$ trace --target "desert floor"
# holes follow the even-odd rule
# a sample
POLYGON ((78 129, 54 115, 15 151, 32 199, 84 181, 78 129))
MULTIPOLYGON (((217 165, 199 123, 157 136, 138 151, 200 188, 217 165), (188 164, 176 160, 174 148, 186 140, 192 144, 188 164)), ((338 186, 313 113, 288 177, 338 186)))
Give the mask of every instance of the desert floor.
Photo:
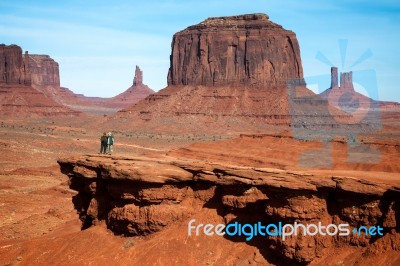
MULTIPOLYGON (((60 172, 57 163, 58 158, 74 155, 98 153, 99 147, 99 139, 102 132, 111 129, 87 128, 84 121, 78 121, 74 118, 66 119, 46 119, 19 120, 3 119, 0 123, 0 265, 13 265, 48 264, 49 260, 64 264, 93 264, 106 263, 131 264, 147 262, 161 265, 164 258, 170 258, 171 253, 176 254, 170 265, 184 263, 209 265, 223 263, 243 258, 243 263, 250 261, 264 261, 258 250, 243 243, 233 243, 223 238, 216 239, 212 238, 192 240, 200 248, 194 251, 188 250, 184 242, 186 231, 177 225, 147 237, 136 237, 126 238, 114 235, 104 227, 98 226, 81 231, 81 225, 71 199, 76 192, 68 188, 68 178, 60 172), (234 256, 230 252, 231 248, 236 250, 234 256)), ((132 130, 132 132, 115 132, 116 142, 114 150, 118 155, 158 156, 162 155, 197 160, 202 160, 227 164, 300 170, 298 155, 307 150, 320 148, 322 144, 316 141, 307 142, 291 138, 289 130, 280 135, 211 135, 148 133, 132 130)), ((347 145, 340 137, 332 145, 333 169, 307 169, 311 171, 353 177, 400 186, 400 128, 396 119, 387 123, 386 129, 377 135, 362 136, 363 142, 379 150, 381 157, 379 164, 363 163, 346 163, 347 145)), ((196 218, 220 221, 220 216, 208 209, 208 213, 196 218)), ((348 259, 352 252, 350 247, 337 256, 348 259)), ((321 258, 320 262, 329 265, 328 259, 321 258)))

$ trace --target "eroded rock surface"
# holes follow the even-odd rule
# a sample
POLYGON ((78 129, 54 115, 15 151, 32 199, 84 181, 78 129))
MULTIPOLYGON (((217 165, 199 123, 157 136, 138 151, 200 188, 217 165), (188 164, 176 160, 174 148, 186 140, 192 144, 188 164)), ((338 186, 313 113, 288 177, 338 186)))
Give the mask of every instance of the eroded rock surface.
MULTIPOLYGON (((129 157, 86 156, 62 159, 58 161, 64 174, 69 175, 70 187, 79 192, 72 200, 85 228, 104 222, 115 234, 132 235, 146 235, 159 231, 172 224, 182 224, 182 230, 187 230, 187 223, 193 215, 203 212, 210 208, 215 209, 227 224, 236 222, 253 224, 260 221, 265 224, 274 223, 291 224, 295 222, 303 224, 333 224, 348 223, 352 229, 362 226, 381 226, 384 232, 383 236, 358 235, 352 234, 348 236, 307 236, 299 235, 286 238, 267 236, 254 238, 249 244, 257 247, 262 254, 272 253, 287 263, 308 263, 346 246, 354 248, 364 254, 380 252, 400 252, 400 207, 399 202, 400 188, 391 185, 346 177, 324 176, 302 172, 263 168, 241 167, 175 159, 170 157, 157 158, 129 157)), ((242 236, 231 241, 246 241, 242 236)))

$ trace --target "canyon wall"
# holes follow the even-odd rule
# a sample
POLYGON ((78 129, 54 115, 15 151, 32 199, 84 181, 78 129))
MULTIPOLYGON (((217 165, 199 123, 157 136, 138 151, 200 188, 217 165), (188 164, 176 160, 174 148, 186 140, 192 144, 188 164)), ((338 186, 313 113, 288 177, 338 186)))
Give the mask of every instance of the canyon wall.
POLYGON ((279 25, 269 21, 269 17, 264 14, 249 14, 237 16, 209 18, 199 24, 191 26, 175 34, 172 41, 172 49, 168 79, 168 85, 202 85, 206 86, 229 85, 254 85, 259 86, 285 84, 288 79, 303 78, 303 73, 299 45, 295 33, 284 29, 279 25))

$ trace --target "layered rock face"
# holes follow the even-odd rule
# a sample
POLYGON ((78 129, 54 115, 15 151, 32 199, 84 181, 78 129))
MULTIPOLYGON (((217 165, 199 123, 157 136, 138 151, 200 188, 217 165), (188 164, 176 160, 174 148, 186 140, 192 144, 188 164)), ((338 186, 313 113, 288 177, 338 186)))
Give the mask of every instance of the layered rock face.
POLYGON ((295 33, 284 29, 279 25, 269 21, 269 17, 264 14, 250 14, 237 16, 209 18, 202 22, 177 33, 173 36, 170 66, 168 77, 168 85, 202 85, 207 86, 230 85, 240 85, 273 86, 279 84, 285 85, 287 79, 303 78, 303 73, 298 42, 295 33))
POLYGON ((30 85, 31 81, 29 67, 29 56, 27 52, 22 57, 22 50, 19 46, 15 45, 11 45, 7 46, 3 44, 0 44, 0 84, 13 84, 30 85))
POLYGON ((31 76, 32 81, 32 85, 43 86, 53 86, 60 87, 59 66, 57 62, 53 60, 50 56, 46 55, 33 55, 35 54, 29 56, 29 65, 31 76))
MULTIPOLYGON (((184 161, 169 157, 163 158, 82 156, 77 158, 71 158, 59 160, 62 172, 69 176, 70 187, 78 192, 73 201, 85 228, 100 223, 106 223, 109 229, 117 234, 132 235, 145 235, 167 229, 172 224, 181 226, 183 230, 188 230, 188 222, 199 213, 207 213, 206 209, 214 208, 227 224, 239 223, 258 224, 292 224, 296 222, 304 225, 313 224, 348 224, 349 230, 361 227, 381 226, 383 235, 371 235, 364 232, 359 235, 351 232, 347 236, 317 234, 305 236, 301 233, 284 238, 277 236, 256 236, 247 243, 258 248, 265 258, 279 258, 280 263, 302 265, 337 253, 342 249, 352 248, 352 257, 363 257, 372 254, 398 254, 400 245, 400 207, 399 202, 400 190, 392 185, 345 177, 338 177, 275 169, 232 166, 213 164, 197 161, 184 161)), ((223 236, 234 241, 246 241, 244 237, 223 236)))

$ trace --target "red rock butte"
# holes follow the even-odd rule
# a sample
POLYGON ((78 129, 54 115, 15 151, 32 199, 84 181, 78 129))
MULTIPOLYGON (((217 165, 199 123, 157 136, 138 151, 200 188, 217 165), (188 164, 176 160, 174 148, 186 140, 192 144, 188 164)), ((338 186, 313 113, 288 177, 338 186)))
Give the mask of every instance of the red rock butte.
POLYGON ((198 24, 187 28, 177 33, 173 36, 170 66, 168 77, 168 85, 202 85, 206 86, 227 85, 236 85, 240 84, 265 86, 270 85, 285 84, 287 79, 303 78, 303 73, 299 45, 295 33, 285 29, 281 26, 270 21, 266 14, 249 14, 236 16, 209 18, 198 24))

